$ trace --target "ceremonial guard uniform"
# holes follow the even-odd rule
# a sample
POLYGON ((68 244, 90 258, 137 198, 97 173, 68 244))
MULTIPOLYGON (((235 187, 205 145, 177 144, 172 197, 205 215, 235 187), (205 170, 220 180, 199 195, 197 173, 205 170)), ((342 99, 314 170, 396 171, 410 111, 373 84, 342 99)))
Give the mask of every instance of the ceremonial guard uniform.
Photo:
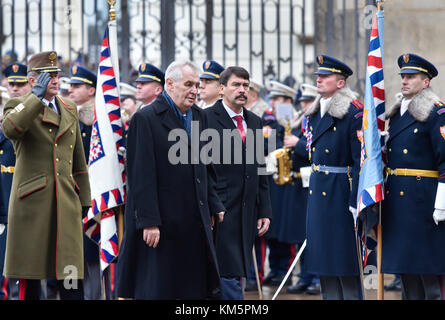
MULTIPOLYGON (((302 154, 306 148, 310 149, 310 156, 312 164, 312 172, 310 179, 307 214, 307 244, 305 256, 307 260, 308 272, 320 276, 323 299, 360 299, 360 286, 359 269, 353 216, 350 211, 355 211, 361 147, 358 135, 361 129, 363 107, 354 94, 347 86, 335 91, 328 101, 319 95, 313 104, 306 113, 308 119, 307 134, 308 138, 300 140, 297 148, 302 154)), ((323 55, 317 58, 319 69, 314 73, 319 75, 317 82, 327 79, 333 75, 343 76, 345 80, 353 71, 345 64, 331 57, 323 55)))
POLYGON ((90 206, 91 202, 88 175, 78 121, 76 107, 73 102, 53 96, 52 101, 43 102, 47 92, 54 92, 58 81, 56 77, 52 78, 48 73, 54 74, 58 72, 56 51, 38 53, 29 60, 28 70, 40 73, 33 88, 40 94, 30 93, 22 98, 10 99, 5 108, 5 115, 2 128, 6 136, 13 142, 17 157, 15 174, 13 178, 9 208, 7 246, 4 276, 23 279, 39 279, 54 278, 62 280, 68 277, 75 279, 83 279, 83 233, 81 221, 82 206, 90 206))
MULTIPOLYGON (((382 273, 401 274, 402 288, 407 299, 444 299, 443 279, 445 274, 445 255, 444 251, 445 233, 445 208, 445 106, 428 86, 413 96, 400 95, 394 106, 388 111, 389 125, 389 136, 385 145, 388 159, 386 189, 382 215, 382 252, 383 256, 382 273)), ((439 74, 436 69, 430 62, 414 54, 406 54, 399 57, 398 62, 402 79, 402 87, 406 78, 420 74, 431 79, 439 74)))
POLYGON ((224 71, 224 67, 217 62, 213 60, 205 60, 202 66, 202 72, 200 76, 200 99, 197 104, 200 108, 205 109, 212 106, 220 99, 219 86, 219 82, 220 74, 224 71), (206 92, 201 92, 206 89, 206 92))
MULTIPOLYGON (((0 182, 0 224, 6 226, 2 234, 0 229, 0 300, 4 300, 12 298, 17 299, 18 295, 18 288, 15 284, 16 280, 3 277, 3 270, 6 246, 8 213, 9 201, 16 158, 14 148, 10 140, 6 138, 2 130, 0 128, 0 163, 1 167, 0 182), (9 294, 10 288, 11 289, 10 296, 9 294)), ((19 63, 14 63, 6 67, 3 72, 8 81, 8 85, 25 84, 28 82, 27 75, 27 66, 19 63)), ((14 92, 17 97, 20 92, 14 92)), ((12 86, 8 89, 13 90, 12 86)), ((1 111, 3 114, 3 109, 1 111)))
POLYGON ((164 73, 160 69, 153 65, 148 63, 142 63, 139 67, 138 72, 139 70, 138 77, 135 81, 137 84, 137 88, 136 99, 142 102, 138 109, 139 110, 145 107, 154 101, 161 92, 163 91, 165 82, 165 77, 164 73), (148 85, 152 86, 147 89, 142 88, 148 85))
POLYGON ((3 269, 6 246, 7 231, 6 226, 8 222, 8 209, 12 180, 15 167, 15 154, 13 146, 10 140, 6 138, 0 129, 0 163, 1 167, 0 184, 0 224, 4 224, 5 228, 0 236, 0 300, 5 300, 9 298, 9 287, 12 285, 7 278, 3 277, 3 269))
MULTIPOLYGON (((95 92, 90 96, 86 94, 91 87, 96 88, 97 79, 96 75, 87 68, 79 65, 76 65, 71 68, 71 75, 70 82, 71 86, 70 93, 76 90, 72 85, 85 85, 88 90, 80 89, 81 94, 74 93, 76 99, 72 99, 77 105, 79 124, 86 162, 89 163, 90 144, 92 127, 94 121, 95 103, 95 92)), ((101 299, 102 294, 101 289, 101 278, 99 248, 98 244, 84 234, 83 236, 84 250, 84 269, 85 273, 84 282, 84 296, 85 300, 96 300, 101 299)), ((82 213, 82 218, 85 218, 88 212, 85 209, 82 213)))
MULTIPOLYGON (((280 284, 288 270, 295 256, 295 244, 299 242, 303 242, 305 237, 305 223, 304 225, 307 193, 307 189, 303 190, 301 182, 301 176, 296 173, 292 182, 282 185, 278 185, 271 174, 269 177, 271 188, 271 196, 273 216, 269 232, 266 234, 267 244, 269 247, 269 262, 270 272, 264 280, 264 284, 276 285, 280 284)), ((286 119, 277 119, 274 112, 266 112, 263 118, 266 136, 268 131, 275 130, 276 134, 276 143, 278 149, 284 147, 285 126, 288 125, 286 119)), ((285 85, 275 81, 270 81, 271 91, 269 96, 271 100, 283 97, 282 101, 289 101, 288 103, 293 105, 293 99, 296 94, 295 90, 285 85)), ((297 136, 301 133, 299 117, 302 113, 293 110, 293 118, 290 123, 293 136, 297 136)), ((295 163, 296 166, 290 169, 299 169, 298 165, 302 165, 302 163, 295 163)), ((270 153, 275 150, 268 150, 269 157, 276 157, 270 153)), ((291 283, 292 279, 290 276, 287 283, 291 283)), ((292 150, 288 155, 292 157, 292 150)))

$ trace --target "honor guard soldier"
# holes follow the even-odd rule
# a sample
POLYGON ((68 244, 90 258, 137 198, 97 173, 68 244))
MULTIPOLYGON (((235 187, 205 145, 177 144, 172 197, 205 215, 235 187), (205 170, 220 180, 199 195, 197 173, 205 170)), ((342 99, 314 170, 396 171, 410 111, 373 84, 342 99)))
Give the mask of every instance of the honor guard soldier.
POLYGON ((56 51, 40 52, 30 58, 28 65, 28 79, 32 88, 30 93, 22 97, 9 100, 5 107, 2 129, 6 137, 11 140, 16 151, 16 164, 12 184, 9 208, 7 243, 4 276, 20 279, 20 299, 39 299, 40 279, 56 278, 61 299, 82 299, 83 255, 82 207, 89 207, 91 203, 88 174, 78 121, 76 105, 71 100, 63 100, 57 96, 59 85, 57 58, 56 51), (67 288, 63 283, 66 278, 74 285, 67 288))
POLYGON ((137 82, 137 87, 136 100, 140 101, 142 104, 139 109, 141 109, 153 102, 164 89, 165 77, 164 73, 159 69, 153 65, 148 63, 144 63, 139 66, 139 71, 138 78, 134 81, 137 82))
MULTIPOLYGON (((298 232, 289 225, 291 219, 299 214, 293 211, 299 207, 299 211, 305 204, 305 195, 295 196, 295 187, 301 188, 301 179, 295 184, 290 184, 278 185, 271 174, 269 179, 273 218, 269 231, 266 235, 267 243, 269 247, 269 262, 270 272, 264 280, 263 285, 279 285, 287 272, 289 267, 295 256, 295 244, 298 242, 296 238, 302 236, 298 232)), ((285 128, 288 124, 286 119, 277 119, 277 105, 282 104, 288 104, 293 106, 293 100, 297 92, 292 88, 276 81, 270 81, 270 86, 271 90, 269 94, 271 111, 266 111, 263 117, 263 131, 269 139, 274 138, 268 136, 267 132, 271 130, 276 130, 276 147, 281 149, 284 145, 285 128)), ((292 108, 293 113, 291 126, 292 134, 298 135, 300 130, 297 123, 298 113, 292 108)), ((274 160, 273 150, 267 150, 270 159, 274 160)), ((291 278, 288 278, 288 284, 291 284, 291 278)))
POLYGON ((398 60, 401 78, 401 94, 393 107, 388 111, 389 125, 389 137, 387 138, 386 149, 388 159, 386 189, 382 217, 382 260, 382 273, 401 274, 402 290, 406 299, 444 299, 443 279, 445 274, 445 256, 444 252, 445 234, 445 165, 445 106, 430 87, 431 80, 438 75, 438 70, 429 62, 416 54, 402 54, 398 60))
POLYGON ((221 74, 225 68, 215 61, 211 60, 208 60, 203 63, 202 69, 203 69, 200 79, 199 93, 200 101, 198 102, 198 106, 205 109, 215 104, 221 97, 221 92, 219 79, 221 74))
MULTIPOLYGON (((2 276, 6 245, 6 228, 8 212, 9 200, 16 158, 14 148, 10 140, 6 138, 0 128, 0 162, 1 166, 0 183, 1 192, 0 205, 0 287, 5 290, 0 290, 0 300, 4 299, 8 299, 9 288, 11 288, 11 297, 17 298, 18 294, 18 287, 15 286, 15 281, 11 279, 7 279, 2 276)), ((3 72, 8 82, 7 95, 10 98, 17 98, 25 95, 29 92, 31 88, 28 82, 27 73, 27 66, 19 63, 13 63, 5 68, 3 72)))
MULTIPOLYGON (((301 178, 295 182, 295 188, 286 188, 284 200, 295 197, 300 201, 293 201, 295 208, 292 210, 295 214, 291 216, 287 227, 294 231, 294 240, 297 244, 297 248, 300 248, 306 238, 306 219, 308 186, 310 171, 310 166, 307 152, 305 147, 305 143, 297 145, 303 136, 307 125, 307 119, 304 114, 309 108, 315 100, 318 94, 317 88, 309 84, 303 84, 299 87, 301 93, 298 100, 301 106, 302 113, 297 119, 298 135, 284 136, 284 145, 292 150, 293 169, 301 178), (294 195, 288 191, 294 191, 294 195)), ((318 277, 307 272, 307 267, 304 250, 300 259, 300 271, 298 275, 299 280, 296 284, 287 288, 287 293, 298 294, 304 293, 316 295, 320 294, 320 283, 318 277)))
POLYGON ((346 86, 346 79, 354 73, 346 64, 334 58, 324 55, 317 56, 318 69, 316 73, 318 97, 305 114, 308 118, 305 135, 306 145, 312 164, 312 173, 310 177, 307 214, 307 244, 305 255, 308 273, 318 275, 320 279, 322 295, 323 299, 362 299, 359 264, 353 215, 356 211, 357 188, 360 165, 361 144, 358 135, 362 125, 363 105, 356 99, 356 95, 346 86))
POLYGON ((262 117, 264 113, 268 108, 267 104, 264 100, 260 95, 260 91, 263 89, 263 85, 258 82, 251 80, 250 81, 250 89, 248 95, 248 100, 246 104, 246 108, 250 111, 256 114, 257 116, 262 117))
POLYGON ((4 71, 3 70, 4 75, 7 79, 8 83, 8 89, 7 87, 9 98, 13 98, 20 97, 25 95, 29 92, 31 88, 28 82, 27 73, 27 66, 22 64, 17 63, 13 63, 6 67, 4 71))
MULTIPOLYGON (((94 120, 95 99, 97 79, 97 75, 85 67, 80 65, 74 65, 71 70, 69 97, 77 106, 79 122, 86 162, 88 163, 89 159, 90 144, 92 127, 94 120)), ((84 234, 84 265, 85 275, 83 283, 84 287, 84 300, 100 300, 102 296, 101 291, 100 261, 99 248, 97 244, 84 234)), ((86 215, 86 210, 82 215, 83 219, 86 215)))
POLYGON ((88 162, 90 146, 90 142, 92 126, 94 119, 95 98, 97 78, 96 74, 83 66, 76 65, 71 68, 71 72, 69 98, 76 103, 78 112, 79 121, 86 160, 88 162))

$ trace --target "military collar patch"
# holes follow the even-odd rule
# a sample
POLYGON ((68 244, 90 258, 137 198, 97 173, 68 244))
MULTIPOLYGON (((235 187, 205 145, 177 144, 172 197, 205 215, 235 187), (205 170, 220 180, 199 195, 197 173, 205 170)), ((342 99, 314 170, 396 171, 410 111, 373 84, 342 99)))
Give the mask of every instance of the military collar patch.
POLYGON ((445 108, 442 108, 438 110, 437 113, 439 115, 443 115, 441 114, 445 113, 445 108))

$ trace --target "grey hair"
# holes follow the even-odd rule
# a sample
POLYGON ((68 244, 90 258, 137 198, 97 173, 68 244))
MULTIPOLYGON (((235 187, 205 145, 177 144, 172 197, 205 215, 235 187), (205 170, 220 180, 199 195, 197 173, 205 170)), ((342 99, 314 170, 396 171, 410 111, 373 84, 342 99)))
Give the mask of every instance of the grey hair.
MULTIPOLYGON (((175 82, 179 82, 183 77, 182 71, 181 69, 186 66, 188 66, 192 68, 195 72, 199 74, 200 72, 199 68, 197 67, 195 63, 190 60, 186 59, 180 59, 172 62, 167 68, 165 74, 165 79, 169 78, 171 79, 175 82)), ((164 88, 165 90, 167 89, 167 85, 165 82, 164 88)))

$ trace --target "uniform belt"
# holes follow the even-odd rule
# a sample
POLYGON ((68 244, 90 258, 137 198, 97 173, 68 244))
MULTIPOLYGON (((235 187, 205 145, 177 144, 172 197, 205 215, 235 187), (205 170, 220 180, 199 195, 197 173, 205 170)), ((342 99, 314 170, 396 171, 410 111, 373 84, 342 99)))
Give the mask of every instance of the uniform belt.
POLYGON ((3 165, 1 165, 1 173, 14 173, 15 167, 13 166, 6 167, 3 165))
POLYGON ((439 174, 438 175, 438 171, 429 170, 413 169, 399 168, 393 169, 387 168, 386 170, 388 177, 389 175, 402 176, 406 176, 423 177, 438 178, 439 174))
POLYGON ((339 167, 320 165, 316 165, 312 164, 312 172, 323 172, 327 174, 331 173, 348 174, 350 171, 350 167, 339 167))

